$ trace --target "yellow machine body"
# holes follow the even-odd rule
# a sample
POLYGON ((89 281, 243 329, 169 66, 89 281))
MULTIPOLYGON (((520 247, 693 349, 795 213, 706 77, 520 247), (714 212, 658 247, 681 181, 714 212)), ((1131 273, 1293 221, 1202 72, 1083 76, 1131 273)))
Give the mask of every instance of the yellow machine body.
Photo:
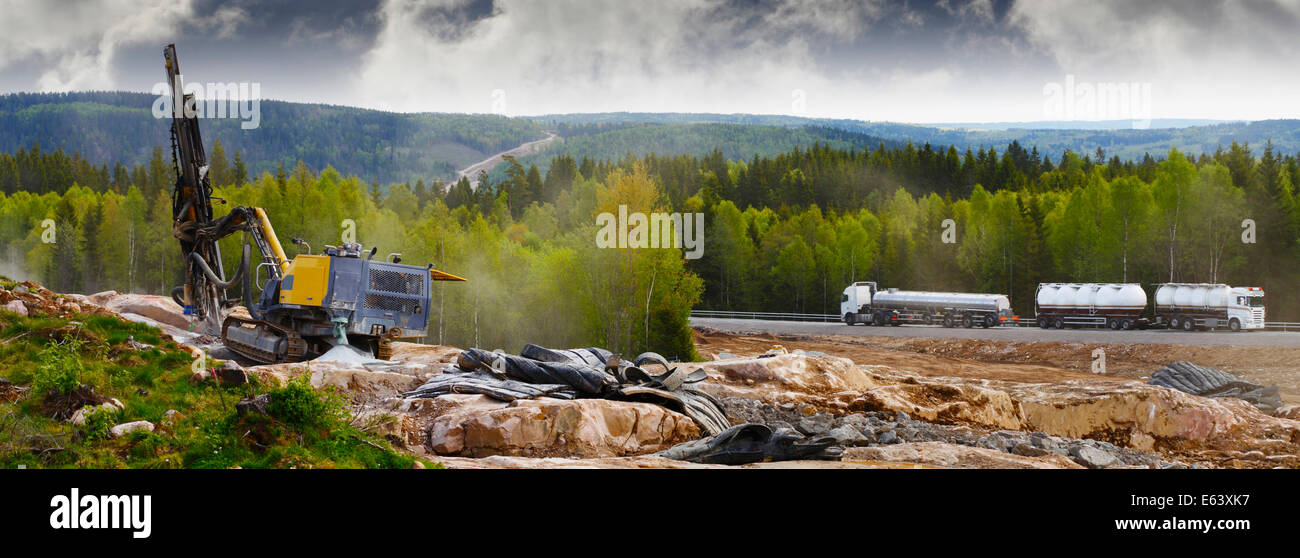
POLYGON ((281 283, 279 303, 306 306, 321 306, 328 292, 331 257, 319 255, 304 255, 300 254, 288 263, 285 277, 281 283))

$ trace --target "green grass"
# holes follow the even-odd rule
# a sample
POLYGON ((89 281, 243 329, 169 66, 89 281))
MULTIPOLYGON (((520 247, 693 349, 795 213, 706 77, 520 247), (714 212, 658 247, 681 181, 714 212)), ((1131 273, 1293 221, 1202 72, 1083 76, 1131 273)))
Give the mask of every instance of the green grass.
POLYGON ((107 316, 80 315, 70 319, 41 316, 23 317, 0 309, 0 376, 30 389, 24 398, 12 403, 0 401, 0 468, 30 467, 159 468, 412 468, 416 458, 393 449, 382 437, 361 431, 352 424, 345 394, 330 390, 315 390, 302 378, 276 390, 257 385, 231 386, 190 382, 192 359, 189 353, 172 341, 163 339, 156 328, 107 316), (93 412, 83 427, 46 416, 42 404, 81 385, 92 386, 96 394, 120 400, 124 410, 93 412), (241 398, 270 393, 272 401, 267 414, 237 415, 235 405, 241 398), (144 419, 157 425, 154 432, 138 431, 115 440, 107 435, 112 425, 144 419), (171 423, 164 422, 164 414, 173 408, 185 416, 171 423), (153 346, 133 349, 127 339, 153 346))

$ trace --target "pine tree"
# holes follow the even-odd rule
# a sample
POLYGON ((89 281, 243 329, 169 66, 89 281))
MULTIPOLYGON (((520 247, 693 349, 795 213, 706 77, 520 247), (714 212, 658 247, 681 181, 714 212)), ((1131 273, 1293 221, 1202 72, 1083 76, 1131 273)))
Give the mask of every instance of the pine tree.
POLYGON ((241 152, 237 150, 234 157, 233 184, 236 186, 242 186, 248 183, 248 176, 244 161, 243 161, 241 152))
POLYGON ((209 169, 208 172, 210 183, 213 187, 219 187, 228 185, 230 179, 228 166, 225 151, 219 139, 215 139, 211 151, 207 161, 209 169))

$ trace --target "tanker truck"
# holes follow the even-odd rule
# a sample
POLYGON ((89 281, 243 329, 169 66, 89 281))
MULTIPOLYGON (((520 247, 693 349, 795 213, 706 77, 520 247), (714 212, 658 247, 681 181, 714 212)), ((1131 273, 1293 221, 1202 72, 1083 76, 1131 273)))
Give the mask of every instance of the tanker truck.
POLYGON ((1043 329, 1052 328, 1061 329, 1067 326, 1078 327, 1108 327, 1114 330, 1129 330, 1148 326, 1148 321, 1141 316, 1145 309, 1147 301, 1146 293, 1138 283, 1043 283, 1038 286, 1035 299, 1037 325, 1043 329))
POLYGON ((891 288, 884 291, 878 291, 876 282, 856 282, 844 289, 841 299, 841 312, 844 323, 851 326, 860 323, 880 326, 887 325, 898 326, 904 323, 941 324, 945 327, 960 325, 967 328, 976 326, 993 327, 1013 318, 1009 298, 1004 295, 994 294, 908 291, 891 288))
POLYGON ((1155 324, 1188 331, 1218 327, 1226 327, 1232 331, 1263 329, 1265 325, 1264 291, 1258 287, 1233 287, 1223 284, 1166 283, 1158 286, 1155 292, 1155 324))

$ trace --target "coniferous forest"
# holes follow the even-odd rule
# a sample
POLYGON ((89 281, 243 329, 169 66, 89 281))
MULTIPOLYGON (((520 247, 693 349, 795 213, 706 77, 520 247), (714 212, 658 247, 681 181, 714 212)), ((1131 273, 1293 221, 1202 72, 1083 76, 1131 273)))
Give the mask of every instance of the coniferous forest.
MULTIPOLYGON (((347 218, 355 222, 358 242, 467 277, 470 283, 439 284, 435 294, 439 312, 429 326, 431 342, 516 349, 525 341, 557 345, 597 344, 630 352, 648 348, 685 357, 692 352, 687 319, 691 308, 837 314, 841 288, 855 280, 877 280, 882 287, 1006 293, 1022 316, 1031 316, 1038 282, 1220 282, 1265 288, 1271 321, 1300 317, 1300 299, 1289 288, 1300 276, 1300 221, 1294 186, 1300 178, 1298 156, 1263 146, 1232 144, 1211 153, 1167 152, 1127 161, 1103 152, 1046 154, 1013 142, 1001 151, 915 145, 836 148, 823 145, 732 161, 719 150, 693 155, 649 155, 595 160, 560 153, 540 168, 508 157, 497 181, 482 175, 480 188, 433 179, 383 185, 308 164, 250 176, 239 152, 229 153, 215 141, 209 156, 221 213, 238 204, 265 207, 282 239, 301 237, 316 249, 338 241, 347 218), (594 216, 623 204, 633 211, 699 212, 707 219, 703 258, 688 261, 672 250, 598 250, 594 216)), ((0 251, 6 275, 36 278, 59 292, 106 290, 165 293, 180 281, 180 258, 170 232, 171 159, 158 147, 148 163, 101 165, 34 145, 0 156, 0 251), (41 242, 45 219, 52 219, 58 242, 41 242)), ((237 237, 224 246, 226 260, 237 262, 237 237)))

